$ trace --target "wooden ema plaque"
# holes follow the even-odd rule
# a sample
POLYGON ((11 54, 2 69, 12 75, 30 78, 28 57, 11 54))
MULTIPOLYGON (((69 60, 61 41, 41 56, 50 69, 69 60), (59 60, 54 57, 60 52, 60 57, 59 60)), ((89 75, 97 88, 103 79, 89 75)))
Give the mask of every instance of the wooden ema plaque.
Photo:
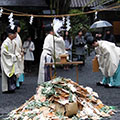
POLYGON ((93 72, 99 72, 99 66, 98 61, 96 56, 92 61, 92 68, 93 72))

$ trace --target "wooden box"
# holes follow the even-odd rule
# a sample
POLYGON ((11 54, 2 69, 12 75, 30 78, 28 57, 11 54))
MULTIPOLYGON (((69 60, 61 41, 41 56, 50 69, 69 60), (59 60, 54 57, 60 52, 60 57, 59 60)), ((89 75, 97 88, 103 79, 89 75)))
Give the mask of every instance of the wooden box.
POLYGON ((69 55, 65 54, 61 54, 63 55, 60 55, 60 62, 62 63, 66 63, 67 61, 67 56, 69 55))
POLYGON ((98 61, 96 56, 92 61, 92 66, 93 72, 99 72, 99 66, 98 61))

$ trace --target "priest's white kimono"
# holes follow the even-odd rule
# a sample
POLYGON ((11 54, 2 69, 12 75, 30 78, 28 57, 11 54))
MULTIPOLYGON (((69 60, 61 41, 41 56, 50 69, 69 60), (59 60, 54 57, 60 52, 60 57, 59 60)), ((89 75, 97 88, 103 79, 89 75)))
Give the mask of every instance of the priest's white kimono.
POLYGON ((95 48, 97 59, 98 57, 99 68, 103 74, 104 76, 102 83, 105 84, 109 84, 111 86, 120 86, 120 62, 119 64, 120 60, 120 48, 116 46, 115 45, 115 44, 110 42, 104 41, 98 41, 99 46, 95 48))
MULTIPOLYGON (((6 41, 5 39, 1 47, 1 62, 2 76, 2 92, 6 92, 9 91, 8 85, 9 86, 8 82, 8 78, 10 78, 14 75, 15 71, 15 62, 17 61, 15 53, 15 45, 13 41, 11 41, 7 36, 6 41)), ((12 85, 13 90, 17 87, 15 86, 17 85, 13 84, 12 85)))
POLYGON ((22 49, 22 41, 18 33, 17 34, 17 35, 15 39, 12 41, 14 41, 16 45, 15 49, 16 47, 15 52, 15 53, 17 57, 17 62, 15 64, 15 75, 17 75, 18 79, 16 85, 17 87, 21 86, 19 84, 19 82, 23 82, 24 80, 24 74, 23 76, 24 70, 24 57, 21 55, 23 47, 22 49))
POLYGON ((46 82, 44 81, 51 79, 48 77, 47 79, 47 74, 45 72, 47 71, 45 66, 45 62, 52 62, 53 60, 54 50, 53 39, 55 42, 55 57, 58 58, 59 58, 59 55, 65 53, 65 45, 64 41, 62 37, 57 37, 50 34, 48 34, 45 39, 43 47, 43 49, 40 60, 39 72, 38 77, 38 84, 40 84, 44 82, 46 82))

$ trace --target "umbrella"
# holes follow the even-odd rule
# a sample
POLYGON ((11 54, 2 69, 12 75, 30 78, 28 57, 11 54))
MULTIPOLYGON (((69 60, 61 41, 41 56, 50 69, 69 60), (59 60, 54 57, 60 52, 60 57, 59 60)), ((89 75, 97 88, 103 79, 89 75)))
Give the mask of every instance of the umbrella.
POLYGON ((112 24, 107 21, 103 20, 99 20, 101 21, 94 22, 90 27, 90 29, 95 28, 110 27, 112 27, 112 24))

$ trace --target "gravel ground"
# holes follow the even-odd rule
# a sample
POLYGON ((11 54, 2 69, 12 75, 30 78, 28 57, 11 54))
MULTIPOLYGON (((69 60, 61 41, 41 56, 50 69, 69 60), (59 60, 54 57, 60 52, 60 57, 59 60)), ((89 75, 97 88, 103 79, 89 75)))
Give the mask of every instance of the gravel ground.
MULTIPOLYGON (((100 86, 96 86, 96 82, 100 81, 102 79, 102 75, 101 72, 92 73, 92 60, 94 56, 94 53, 92 53, 91 56, 87 57, 86 61, 85 66, 84 66, 80 69, 79 70, 79 84, 83 85, 84 87, 88 86, 94 88, 92 89, 98 93, 100 98, 104 104, 112 106, 114 106, 118 107, 118 112, 113 116, 109 119, 105 119, 108 120, 120 120, 120 110, 119 112, 120 104, 120 88, 105 88, 100 86)), ((11 94, 2 94, 2 92, 0 92, 0 120, 5 117, 7 113, 8 113, 12 110, 20 106, 27 100, 36 93, 37 81, 37 79, 38 67, 34 67, 33 65, 33 70, 31 74, 25 74, 25 79, 24 83, 21 87, 21 88, 16 90, 15 93, 11 94)), ((71 68, 67 71, 65 71, 61 68, 57 68, 57 76, 66 77, 66 78, 70 78, 75 81, 76 81, 76 70, 74 66, 73 68, 71 68)), ((1 82, 0 83, 0 90, 1 88, 1 82)), ((0 76, 0 81, 1 81, 1 77, 0 76)))

